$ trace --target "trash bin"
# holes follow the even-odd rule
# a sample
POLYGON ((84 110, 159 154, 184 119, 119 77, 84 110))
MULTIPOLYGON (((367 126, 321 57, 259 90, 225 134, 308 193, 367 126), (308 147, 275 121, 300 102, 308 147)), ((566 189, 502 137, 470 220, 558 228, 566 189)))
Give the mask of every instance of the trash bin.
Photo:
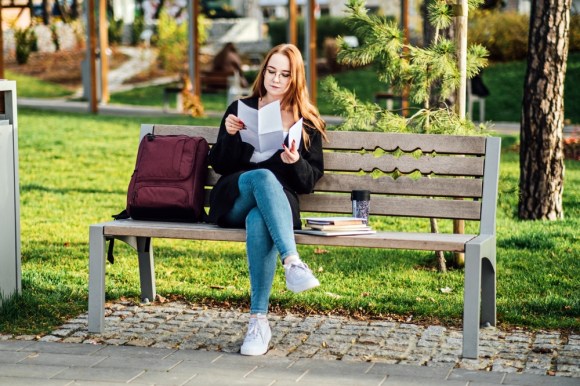
POLYGON ((16 102, 16 81, 0 80, 0 306, 2 305, 2 301, 21 291, 21 270, 19 192, 18 161, 17 107, 16 102))

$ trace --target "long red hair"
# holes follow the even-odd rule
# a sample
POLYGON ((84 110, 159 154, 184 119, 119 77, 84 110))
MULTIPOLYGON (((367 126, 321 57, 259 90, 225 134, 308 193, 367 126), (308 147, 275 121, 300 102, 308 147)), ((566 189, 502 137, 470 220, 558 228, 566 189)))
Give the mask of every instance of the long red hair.
MULTIPOLYGON (((292 44, 281 44, 271 49, 267 55, 260 68, 258 75, 253 84, 251 97, 257 97, 261 98, 267 94, 264 83, 265 72, 271 57, 277 53, 285 55, 289 59, 290 65, 290 79, 285 93, 281 101, 281 108, 292 112, 295 120, 303 117, 307 126, 314 130, 318 130, 326 140, 326 124, 320 116, 318 109, 311 103, 306 83, 306 77, 304 63, 302 56, 298 48, 292 44)), ((303 137, 307 148, 309 144, 309 137, 307 131, 303 130, 303 137)))

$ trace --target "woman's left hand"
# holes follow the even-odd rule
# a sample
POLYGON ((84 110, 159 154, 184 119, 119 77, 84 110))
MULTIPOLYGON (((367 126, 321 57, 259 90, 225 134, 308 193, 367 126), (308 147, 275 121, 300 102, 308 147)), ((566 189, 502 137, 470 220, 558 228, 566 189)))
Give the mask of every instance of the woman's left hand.
POLYGON ((287 164, 292 164, 298 161, 300 157, 300 155, 296 146, 296 142, 293 140, 291 145, 289 149, 284 143, 283 147, 284 151, 281 154, 281 161, 287 164))

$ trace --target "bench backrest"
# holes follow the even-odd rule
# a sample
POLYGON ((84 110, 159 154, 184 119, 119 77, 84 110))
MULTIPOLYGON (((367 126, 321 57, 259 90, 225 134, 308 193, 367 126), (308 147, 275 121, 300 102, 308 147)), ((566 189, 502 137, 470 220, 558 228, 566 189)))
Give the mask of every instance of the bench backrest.
MULTIPOLYGON (((351 190, 362 189, 371 190, 370 214, 374 215, 473 220, 480 221, 480 234, 495 234, 496 203, 497 198, 500 149, 500 139, 493 137, 457 136, 430 134, 417 134, 327 131, 329 142, 324 143, 324 156, 325 176, 316 184, 315 193, 301 196, 300 200, 302 212, 317 213, 351 214, 351 190)), ((218 127, 166 125, 146 125, 141 127, 141 137, 150 132, 160 135, 183 134, 193 136, 203 136, 211 144, 216 142, 218 127)), ((217 182, 219 175, 210 170, 207 185, 209 190, 217 182)))

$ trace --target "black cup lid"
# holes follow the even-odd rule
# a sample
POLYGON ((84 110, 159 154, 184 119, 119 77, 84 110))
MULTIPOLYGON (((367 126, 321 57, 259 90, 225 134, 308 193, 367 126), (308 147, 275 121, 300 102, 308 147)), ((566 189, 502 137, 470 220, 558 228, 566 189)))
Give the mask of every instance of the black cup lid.
POLYGON ((353 190, 351 193, 351 200, 356 201, 369 201, 370 199, 370 191, 368 190, 353 190))

